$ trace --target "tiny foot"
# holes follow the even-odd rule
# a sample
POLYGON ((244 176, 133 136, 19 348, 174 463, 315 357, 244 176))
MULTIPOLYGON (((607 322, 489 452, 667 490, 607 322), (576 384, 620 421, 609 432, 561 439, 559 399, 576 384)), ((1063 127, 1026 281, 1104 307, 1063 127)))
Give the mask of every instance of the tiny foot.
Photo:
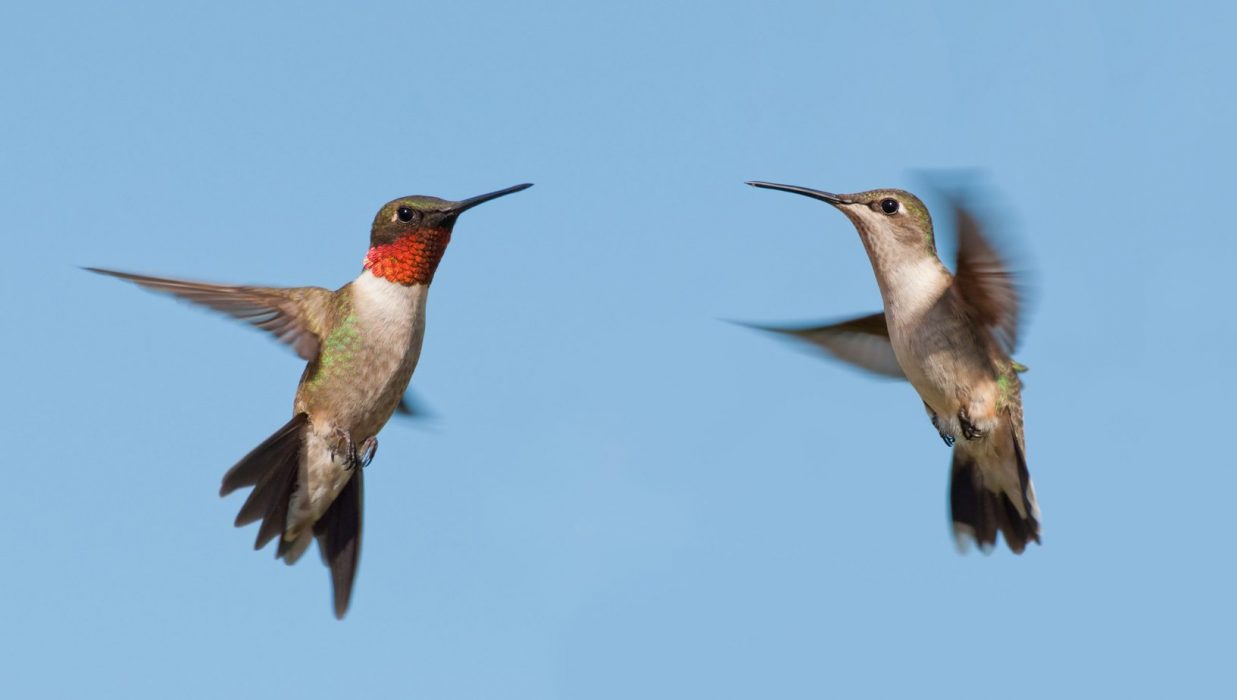
POLYGON ((941 438, 947 446, 952 447, 955 443, 955 437, 941 429, 939 422, 939 418, 937 414, 929 409, 929 413, 932 425, 937 431, 941 438))
POLYGON ((360 463, 356 446, 349 432, 337 426, 332 433, 337 440, 337 444, 332 446, 331 451, 332 460, 342 451, 344 454, 344 468, 349 471, 353 469, 360 463))
POLYGON ((966 410, 961 410, 958 415, 960 426, 964 437, 968 440, 975 440, 984 437, 986 433, 974 424, 970 419, 966 410))

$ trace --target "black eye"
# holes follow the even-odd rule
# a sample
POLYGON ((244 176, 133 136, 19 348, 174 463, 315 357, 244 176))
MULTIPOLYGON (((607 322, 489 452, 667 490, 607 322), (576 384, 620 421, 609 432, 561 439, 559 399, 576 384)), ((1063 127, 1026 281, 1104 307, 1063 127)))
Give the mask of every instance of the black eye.
POLYGON ((408 206, 400 206, 397 211, 397 215, 400 221, 407 222, 412 221, 415 212, 408 206))
POLYGON ((890 198, 886 198, 880 201, 880 207, 883 212, 889 215, 895 214, 899 209, 899 203, 896 199, 890 198))

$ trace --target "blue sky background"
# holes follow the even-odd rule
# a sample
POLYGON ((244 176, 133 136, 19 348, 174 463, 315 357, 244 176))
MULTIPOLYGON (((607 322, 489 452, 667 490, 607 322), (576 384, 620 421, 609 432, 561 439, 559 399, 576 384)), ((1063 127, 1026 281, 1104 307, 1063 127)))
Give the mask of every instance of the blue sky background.
MULTIPOLYGON (((0 694, 9 697, 197 697, 656 698, 1229 696, 1235 643, 1232 420, 1235 100, 1232 5, 1036 4, 671 3, 665 2, 394 5, 199 3, 177 7, 7 3, 0 10, 0 155, 3 436, 7 446, 0 611, 0 694), (872 379, 718 319, 776 322, 834 318, 878 309, 879 297, 859 241, 844 217, 819 202, 742 186, 759 178, 848 192, 888 185, 925 190, 918 169, 979 169, 991 211, 1036 267, 1038 293, 1022 348, 1030 464, 1043 509, 1044 543, 1021 556, 957 554, 948 535, 945 494, 949 458, 909 386, 872 379), (358 272, 374 210, 391 197, 419 193, 461 198, 528 180, 537 186, 462 217, 431 294, 425 352, 412 384, 440 417, 426 428, 390 424, 367 478, 365 541, 353 609, 342 624, 330 615, 328 572, 312 557, 290 569, 251 549, 254 531, 230 526, 243 497, 217 498, 222 472, 286 420, 302 363, 260 332, 75 269, 85 264, 224 282, 339 286, 358 272)), ((947 217, 937 215, 942 249, 953 259, 947 217)))

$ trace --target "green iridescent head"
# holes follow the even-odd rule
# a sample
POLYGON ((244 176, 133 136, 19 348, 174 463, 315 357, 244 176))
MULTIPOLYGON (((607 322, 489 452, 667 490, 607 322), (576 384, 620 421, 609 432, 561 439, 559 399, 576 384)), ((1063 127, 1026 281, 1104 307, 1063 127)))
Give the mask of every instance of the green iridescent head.
POLYGON ((450 201, 431 196, 417 195, 399 198, 386 203, 376 214, 371 230, 371 247, 390 243, 420 231, 443 231, 450 232, 459 214, 479 204, 532 187, 530 182, 459 201, 450 201))

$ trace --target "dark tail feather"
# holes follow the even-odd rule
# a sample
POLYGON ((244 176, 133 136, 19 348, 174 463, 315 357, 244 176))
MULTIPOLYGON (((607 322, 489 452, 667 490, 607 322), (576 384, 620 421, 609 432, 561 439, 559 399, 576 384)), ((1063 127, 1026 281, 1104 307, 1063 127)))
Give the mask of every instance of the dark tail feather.
POLYGON ((363 489, 363 469, 356 468, 348 482, 320 520, 315 523, 314 530, 324 560, 331 572, 334 596, 334 613, 337 618, 342 619, 348 608, 359 559, 363 489))
POLYGON ((950 492, 951 512, 955 536, 961 543, 968 535, 985 551, 995 546, 997 531, 1001 532, 1013 553, 1022 553, 1029 541, 1040 542, 1038 516, 1033 490, 1023 456, 1015 444, 1020 492, 1015 496, 1021 500, 1025 515, 1021 514, 1007 492, 985 482, 983 472, 973 456, 956 447, 953 452, 950 492))
POLYGON ((238 513, 235 523, 238 527, 262 519, 254 549, 260 549, 283 532, 286 525, 289 502, 296 483, 302 432, 307 420, 306 413, 300 413, 243 458, 224 475, 220 495, 226 495, 240 488, 252 486, 252 491, 238 513))

